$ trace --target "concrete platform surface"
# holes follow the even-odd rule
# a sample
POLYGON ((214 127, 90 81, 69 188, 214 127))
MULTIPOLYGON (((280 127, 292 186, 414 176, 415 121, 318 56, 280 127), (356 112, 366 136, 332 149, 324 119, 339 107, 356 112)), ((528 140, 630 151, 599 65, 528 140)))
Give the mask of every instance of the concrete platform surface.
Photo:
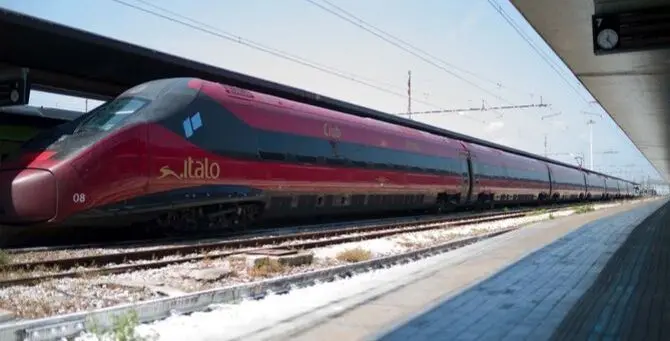
POLYGON ((670 205, 667 205, 650 220, 635 229, 623 245, 615 252, 590 288, 571 309, 553 336, 552 340, 613 340, 670 340, 670 205))
POLYGON ((548 340, 571 309, 589 289, 614 253, 624 242, 632 231, 646 219, 659 219, 650 215, 665 204, 665 199, 639 204, 629 205, 547 221, 441 255, 439 263, 433 262, 410 278, 404 278, 392 283, 385 283, 376 290, 359 294, 335 307, 322 307, 300 317, 288 320, 272 329, 245 336, 245 340, 365 340, 369 339, 398 340, 548 340))

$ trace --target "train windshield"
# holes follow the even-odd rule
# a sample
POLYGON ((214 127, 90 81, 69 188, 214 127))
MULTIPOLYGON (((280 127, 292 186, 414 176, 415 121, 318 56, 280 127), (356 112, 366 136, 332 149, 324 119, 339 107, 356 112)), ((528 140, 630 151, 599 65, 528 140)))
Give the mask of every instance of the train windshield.
POLYGON ((149 101, 144 99, 133 97, 126 97, 122 98, 118 98, 110 102, 104 104, 90 112, 82 122, 77 127, 73 133, 74 134, 85 131, 108 131, 113 128, 118 126, 129 117, 144 107, 149 101))
POLYGON ((22 152, 43 150, 80 149, 97 140, 102 132, 107 132, 121 125, 130 117, 135 113, 147 105, 150 101, 145 99, 134 97, 123 97, 105 103, 94 109, 87 114, 82 115, 73 120, 52 128, 44 130, 25 142, 16 150, 3 158, 2 161, 11 160, 19 156, 22 152))

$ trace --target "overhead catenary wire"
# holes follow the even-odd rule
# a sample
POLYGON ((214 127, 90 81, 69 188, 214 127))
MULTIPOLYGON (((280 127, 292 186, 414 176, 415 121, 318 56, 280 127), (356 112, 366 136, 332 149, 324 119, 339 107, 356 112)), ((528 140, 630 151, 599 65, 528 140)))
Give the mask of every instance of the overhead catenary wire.
MULTIPOLYGON (((416 50, 420 50, 415 47, 376 28, 373 30, 364 25, 373 26, 368 24, 362 24, 363 20, 350 14, 347 15, 357 19, 355 20, 336 12, 313 0, 305 0, 327 12, 340 18, 366 31, 416 57, 429 64, 472 86, 495 98, 512 105, 513 103, 485 88, 471 81, 428 58, 424 55, 429 55, 422 51, 423 55, 415 51, 416 50), (411 49, 404 46, 399 42, 412 47, 411 49), (384 33, 383 34, 375 31, 376 30, 384 33), (385 35, 387 35, 394 38, 390 38, 385 35)), ((440 62, 456 69, 454 66, 443 61, 440 62)), ((463 72, 464 71, 459 68, 459 71, 463 72)))
POLYGON ((591 101, 583 97, 583 95, 565 76, 549 58, 546 54, 537 47, 531 40, 518 26, 514 21, 505 11, 500 4, 493 0, 486 0, 489 4, 516 32, 535 52, 539 55, 541 59, 555 71, 559 77, 565 81, 566 83, 582 100, 588 104, 591 101))
MULTIPOLYGON (((196 24, 190 24, 163 14, 157 13, 151 10, 134 5, 121 0, 111 0, 120 4, 169 21, 212 35, 218 38, 224 39, 250 47, 293 62, 348 80, 397 96, 405 98, 405 94, 395 92, 373 84, 369 81, 364 81, 357 79, 362 77, 353 74, 344 72, 328 66, 307 60, 301 57, 293 55, 284 51, 255 42, 222 30, 213 26, 188 17, 144 0, 134 0, 146 5, 196 24), (209 30, 195 25, 200 25, 211 28, 209 30)), ((430 102, 419 100, 414 100, 415 102, 439 109, 444 111, 444 107, 430 102)), ((466 116, 464 116, 466 119, 486 124, 487 121, 466 116)))
POLYGON ((394 35, 387 32, 344 9, 327 0, 319 0, 352 19, 350 20, 345 18, 329 9, 317 3, 313 0, 304 0, 306 1, 363 29, 385 40, 388 38, 416 52, 432 59, 435 61, 440 63, 445 66, 471 76, 480 80, 491 84, 499 88, 503 88, 526 94, 533 96, 533 93, 512 89, 504 85, 502 82, 493 80, 467 69, 458 66, 432 54, 394 35), (357 23, 350 21, 354 19, 357 23), (367 28, 360 26, 362 25, 367 26, 367 28), (378 36, 383 35, 384 37, 378 36))
MULTIPOLYGON (((142 0, 135 0, 137 1, 183 19, 196 23, 195 25, 130 3, 122 0, 110 0, 122 5, 190 28, 210 35, 246 46, 304 66, 324 72, 340 78, 355 82, 395 96, 405 98, 406 94, 394 91, 384 87, 362 79, 358 76, 327 66, 313 62, 277 49, 269 47, 264 45, 221 30, 205 23, 196 20, 142 0), (209 26, 209 29, 199 26, 209 26)), ((441 108, 443 107, 426 101, 416 100, 415 101, 434 108, 441 108)))

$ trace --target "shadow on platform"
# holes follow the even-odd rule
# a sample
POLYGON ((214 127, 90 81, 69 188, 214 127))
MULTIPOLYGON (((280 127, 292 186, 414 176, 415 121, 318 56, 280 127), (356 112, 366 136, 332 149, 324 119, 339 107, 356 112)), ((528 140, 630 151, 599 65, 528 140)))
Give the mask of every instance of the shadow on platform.
MULTIPOLYGON (((636 226, 630 223, 627 227, 605 222, 592 222, 524 258, 482 282, 438 304, 375 339, 387 341, 400 340, 587 340, 596 339, 651 340, 670 340, 670 329, 663 329, 663 325, 670 325, 670 297, 666 289, 670 283, 670 220, 670 204, 667 203, 636 226)), ((631 219, 622 214, 616 219, 631 219)))

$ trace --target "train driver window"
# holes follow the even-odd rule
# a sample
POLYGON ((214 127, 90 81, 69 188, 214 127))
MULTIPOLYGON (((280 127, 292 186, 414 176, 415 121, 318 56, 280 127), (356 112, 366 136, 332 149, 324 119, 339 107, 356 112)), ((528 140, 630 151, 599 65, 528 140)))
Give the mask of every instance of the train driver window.
POLYGON ((149 101, 144 99, 127 97, 119 98, 100 106, 90 112, 86 117, 77 127, 73 133, 90 130, 99 131, 108 131, 113 128, 118 126, 130 116, 145 106, 149 101))

